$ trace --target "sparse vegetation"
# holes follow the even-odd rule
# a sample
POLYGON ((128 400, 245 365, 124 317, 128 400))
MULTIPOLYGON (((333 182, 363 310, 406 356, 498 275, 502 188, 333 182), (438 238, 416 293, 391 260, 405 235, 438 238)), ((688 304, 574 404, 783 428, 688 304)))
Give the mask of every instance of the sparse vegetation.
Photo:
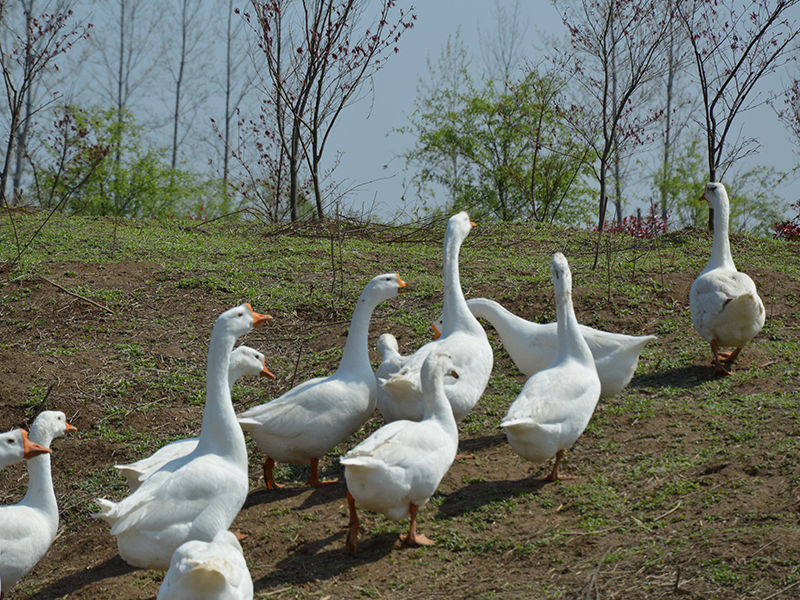
MULTIPOLYGON (((735 262, 757 282, 768 314, 765 329, 742 353, 733 377, 714 379, 706 345, 692 331, 687 290, 707 259, 712 237, 692 228, 649 239, 611 233, 598 270, 591 269, 595 239, 589 232, 523 225, 477 226, 461 248, 461 278, 466 297, 490 296, 527 319, 543 322, 554 318, 546 265, 554 250, 565 252, 573 268, 575 306, 581 323, 627 333, 654 333, 660 337, 644 349, 634 381, 619 396, 601 400, 587 431, 566 456, 564 473, 577 479, 547 485, 542 479, 551 466, 523 464, 509 448, 498 424, 525 381, 490 330, 496 363, 487 393, 461 426, 460 452, 476 457, 456 462, 419 518, 419 527, 437 546, 421 549, 400 548, 396 538, 407 526, 365 512, 358 558, 352 559, 343 551, 347 512, 343 485, 313 491, 304 487, 308 466, 278 464, 275 477, 290 484, 284 491, 265 491, 261 478, 263 455, 249 442, 251 493, 233 528, 248 535, 243 544, 259 598, 481 598, 572 598, 599 583, 600 598, 673 598, 676 589, 693 598, 790 597, 797 589, 800 549, 797 523, 800 446, 797 298, 800 293, 800 261, 791 243, 736 235, 731 241, 735 262)), ((29 425, 40 405, 64 411, 80 435, 57 440, 52 458, 63 531, 42 563, 9 596, 9 600, 155 598, 161 576, 126 568, 105 525, 90 518, 94 497, 122 498, 128 488, 111 465, 139 459, 171 440, 197 434, 202 415, 206 350, 212 322, 221 311, 244 300, 275 318, 266 328, 253 331, 244 342, 264 352, 277 381, 247 380, 238 383, 233 398, 237 411, 262 402, 315 374, 329 373, 338 363, 353 305, 365 282, 377 273, 398 271, 417 291, 380 305, 373 318, 369 341, 390 330, 406 354, 429 339, 429 327, 441 310, 441 244, 444 225, 393 227, 349 223, 342 239, 332 223, 268 226, 246 222, 148 222, 55 215, 12 272, 0 270, 0 426, 29 425)), ((322 478, 342 477, 337 457, 382 424, 378 415, 321 461, 322 478)), ((18 501, 27 485, 23 465, 0 472, 0 504, 18 501)), ((0 261, 14 258, 16 246, 0 215, 0 261)), ((39 213, 17 213, 15 223, 23 236, 39 227, 39 213)))

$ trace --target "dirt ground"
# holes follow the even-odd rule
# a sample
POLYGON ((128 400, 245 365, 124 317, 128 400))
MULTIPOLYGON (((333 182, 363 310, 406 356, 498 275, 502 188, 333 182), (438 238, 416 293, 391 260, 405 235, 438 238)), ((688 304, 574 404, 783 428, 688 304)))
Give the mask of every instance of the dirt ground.
MULTIPOLYGON (((689 417, 680 425, 661 413, 637 415, 611 409, 612 401, 598 405, 604 436, 585 435, 569 454, 565 472, 577 478, 551 484, 543 481, 549 465, 533 468, 513 454, 500 430, 489 427, 479 436, 463 435, 461 449, 476 458, 456 462, 441 484, 437 500, 422 511, 420 529, 438 541, 431 549, 402 548, 397 536, 406 527, 364 513, 357 558, 344 553, 347 513, 344 484, 312 490, 303 486, 308 467, 283 468, 277 478, 291 481, 283 491, 263 488, 259 452, 251 444, 251 493, 233 528, 247 535, 243 545, 259 598, 683 598, 800 597, 800 572, 800 492, 782 466, 767 455, 770 441, 799 435, 797 414, 772 419, 763 444, 745 457, 687 467, 680 477, 698 491, 725 490, 724 499, 706 506, 691 502, 692 492, 643 519, 637 515, 588 531, 577 494, 595 469, 603 468, 617 498, 645 498, 661 489, 657 475, 635 482, 622 475, 628 467, 625 457, 664 452, 673 442, 705 452, 704 428, 689 417), (713 573, 714 565, 749 565, 760 573, 748 584, 713 573), (739 519, 771 523, 752 538, 736 533, 739 519)), ((202 412, 201 402, 164 403, 156 381, 168 371, 183 370, 191 388, 201 392, 207 342, 215 316, 227 308, 217 294, 199 287, 181 287, 156 263, 118 262, 107 264, 49 264, 44 278, 5 282, 0 289, 0 407, 3 427, 27 425, 41 408, 62 409, 79 432, 54 441, 52 460, 61 511, 60 534, 42 562, 5 597, 9 600, 156 598, 162 574, 130 568, 121 558, 105 523, 89 518, 94 497, 122 498, 126 488, 109 467, 149 455, 163 436, 196 435, 202 412), (62 291, 61 287, 115 290, 115 313, 62 291), (132 355, 149 359, 147 369, 132 370, 132 355), (137 443, 143 431, 153 440, 137 443)), ((631 406, 658 393, 639 377, 658 377, 661 387, 682 386, 690 396, 711 374, 706 347, 686 328, 659 334, 660 346, 633 380, 631 406), (688 343, 696 345, 698 360, 680 367, 660 368, 688 343)), ((348 323, 300 309, 293 319, 277 320, 243 340, 266 354, 271 369, 280 358, 292 364, 291 344, 298 332, 318 328, 309 352, 342 346, 348 323)), ((770 354, 757 340, 741 354, 741 370, 779 362, 786 376, 730 383, 731 396, 797 387, 798 364, 770 354)), ((794 299, 800 297, 800 284, 777 271, 760 273, 759 289, 774 291, 769 318, 788 320, 780 334, 798 341, 794 299)), ((580 321, 615 323, 619 329, 653 333, 660 315, 591 306, 583 292, 575 290, 580 321)), ((237 410, 288 389, 291 376, 275 381, 249 381, 245 397, 235 397, 237 410)), ((23 465, 0 473, 0 505, 18 501, 28 484, 23 465)), ((687 310, 692 274, 671 273, 667 300, 687 310)), ((495 371, 519 383, 524 381, 505 354, 497 351, 495 371)), ((539 299, 517 290, 523 317, 535 318, 539 299)), ((379 315, 371 323, 372 360, 379 360, 373 344, 384 328, 379 315)), ((324 477, 342 474, 334 456, 323 461, 324 477)), ((480 404, 475 410, 496 424, 502 415, 480 404)), ((406 352, 416 341, 398 331, 406 352)), ((397 298, 388 303, 396 309, 406 298, 397 298)))

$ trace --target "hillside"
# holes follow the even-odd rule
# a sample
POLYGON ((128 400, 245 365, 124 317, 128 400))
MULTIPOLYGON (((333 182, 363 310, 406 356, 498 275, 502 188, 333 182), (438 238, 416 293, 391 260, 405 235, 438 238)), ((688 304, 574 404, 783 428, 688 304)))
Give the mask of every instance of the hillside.
MULTIPOLYGON (((732 377, 713 379, 709 348, 692 329, 688 306, 689 287, 709 256, 710 233, 688 229, 645 241, 622 235, 607 238, 597 270, 591 270, 595 238, 584 231, 477 224, 461 249, 461 280, 466 297, 489 297, 529 320, 546 322, 555 318, 549 268, 552 252, 563 251, 573 269, 573 297, 579 322, 605 330, 659 336, 644 349, 635 378, 619 396, 601 400, 586 432, 566 457, 563 473, 575 479, 544 483, 551 464, 531 466, 513 454, 497 424, 525 382, 486 323, 495 351, 495 368, 484 398, 460 426, 461 451, 476 458, 455 462, 435 497, 420 513, 419 529, 437 542, 431 549, 401 548, 397 536, 408 526, 364 513, 358 555, 353 559, 343 550, 348 520, 344 484, 314 490, 304 487, 309 468, 280 465, 275 476, 287 489, 266 491, 261 474, 262 453, 249 441, 251 493, 233 528, 247 534, 243 544, 258 598, 644 598, 790 598, 800 591, 800 414, 797 391, 800 380, 800 261, 796 244, 734 236, 731 243, 737 267, 755 280, 767 311, 766 327, 740 355, 732 377)), ((62 410, 79 431, 53 442, 53 472, 61 513, 61 532, 45 558, 5 599, 155 599, 162 574, 129 568, 121 559, 106 524, 90 518, 96 497, 123 498, 128 488, 111 465, 138 460, 170 440, 197 434, 202 413, 206 351, 213 322, 222 311, 244 301, 275 319, 242 340, 264 353, 276 381, 245 379, 233 391, 236 411, 259 404, 312 376, 332 372, 342 351, 353 304, 371 276, 397 271, 416 291, 378 305, 370 329, 371 356, 378 365, 374 344, 381 332, 394 332, 406 354, 430 339, 430 325, 441 310, 441 246, 445 222, 399 228, 341 223, 270 226, 253 223, 168 223, 53 217, 9 274, 8 261, 16 255, 15 233, 24 244, 42 222, 41 215, 15 212, 13 226, 4 212, 0 222, 0 350, 0 430, 29 425, 40 409, 62 410)), ((23 464, 0 472, 0 505, 18 502, 28 485, 23 464)), ((321 463, 323 478, 341 476, 338 456, 383 423, 377 415, 321 463)))

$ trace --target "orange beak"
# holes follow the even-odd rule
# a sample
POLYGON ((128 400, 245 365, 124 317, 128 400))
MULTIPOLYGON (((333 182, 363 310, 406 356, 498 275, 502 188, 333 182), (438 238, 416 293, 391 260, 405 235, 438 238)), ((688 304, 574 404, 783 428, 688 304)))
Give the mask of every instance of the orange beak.
POLYGON ((68 423, 66 423, 65 426, 65 432, 74 431, 78 431, 77 428, 72 425, 68 423))
POLYGON ((256 327, 265 322, 273 319, 273 317, 265 314, 261 314, 254 312, 250 304, 247 302, 247 307, 251 312, 253 316, 253 327, 256 327))
POLYGON ((431 325, 431 329, 433 330, 433 339, 436 340, 440 337, 441 337, 441 333, 438 330, 434 325, 431 325))
POLYGON ((23 429, 21 431, 23 439, 24 449, 23 455, 25 459, 29 459, 44 453, 51 453, 50 449, 30 441, 27 432, 23 429))
POLYGON ((273 380, 277 378, 273 375, 265 366, 259 374, 260 377, 266 377, 273 380))
POLYGON ((400 278, 399 274, 397 274, 398 284, 398 293, 402 293, 414 290, 413 289, 413 287, 409 284, 404 281, 400 278))

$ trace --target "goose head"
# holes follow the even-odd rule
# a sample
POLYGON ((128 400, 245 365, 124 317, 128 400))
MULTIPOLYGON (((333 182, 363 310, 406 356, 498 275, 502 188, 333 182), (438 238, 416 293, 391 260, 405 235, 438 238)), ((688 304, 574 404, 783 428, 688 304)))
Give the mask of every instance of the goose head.
POLYGON ((42 445, 33 442, 29 440, 27 431, 23 429, 15 429, 0 435, 0 455, 5 455, 19 459, 29 459, 44 453, 51 453, 50 449, 42 445))
POLYGON ((703 194, 700 199, 706 201, 713 210, 718 211, 723 211, 727 212, 729 205, 729 199, 725 187, 722 183, 714 182, 709 182, 706 186, 703 194))
POLYGON ((383 360, 385 360, 389 357, 399 353, 399 348, 397 340, 394 335, 388 333, 384 333, 377 339, 376 347, 383 360))
POLYGON ((566 257, 562 253, 558 252, 553 255, 551 267, 551 276, 557 297, 562 297, 571 293, 572 283, 571 271, 566 257))
POLYGON ((445 235, 447 237, 455 236, 457 239, 462 240, 466 238, 470 231, 475 225, 475 223, 471 221, 466 211, 463 211, 454 215, 449 219, 445 235))
POLYGON ((36 418, 31 426, 30 437, 42 444, 49 445, 53 439, 59 437, 65 433, 71 431, 77 431, 76 428, 67 422, 65 414, 60 411, 42 411, 36 418))
POLYGON ((365 289, 362 295, 362 300, 369 296, 379 301, 387 300, 401 294, 413 290, 412 286, 401 279, 398 273, 386 273, 373 278, 365 289))
POLYGON ((421 373, 421 383, 423 391, 428 395, 435 389, 437 382, 442 381, 444 377, 448 375, 457 379, 459 376, 454 367, 452 356, 446 352, 433 352, 425 360, 422 366, 421 373))
POLYGON ((275 376, 265 367, 265 356, 261 353, 250 347, 242 345, 231 352, 229 367, 229 379, 231 384, 244 376, 256 376, 267 377, 275 380, 275 376))
POLYGON ((215 326, 221 325, 227 331, 232 334, 237 338, 242 336, 248 332, 253 328, 272 319, 271 315, 264 315, 254 312, 249 303, 244 303, 222 313, 218 318, 215 326))

